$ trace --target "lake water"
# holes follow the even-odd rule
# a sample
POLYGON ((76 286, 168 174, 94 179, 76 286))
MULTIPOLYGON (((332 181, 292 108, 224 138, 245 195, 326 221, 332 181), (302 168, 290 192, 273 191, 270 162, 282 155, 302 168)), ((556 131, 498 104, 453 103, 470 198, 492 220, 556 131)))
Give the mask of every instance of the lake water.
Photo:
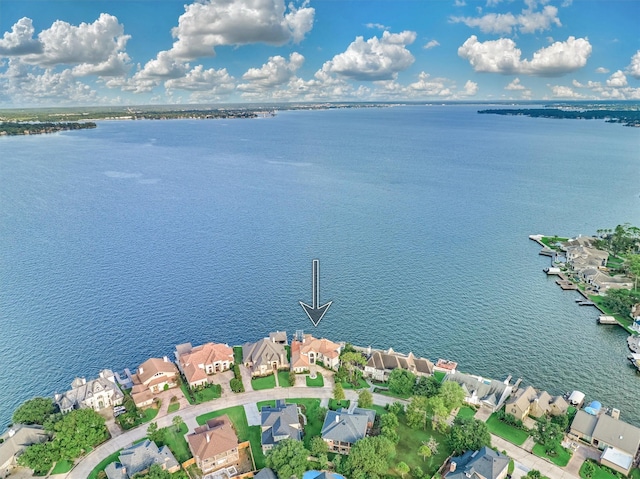
POLYGON ((640 225, 640 130, 606 122, 478 115, 474 106, 410 107, 281 112, 274 118, 250 120, 104 121, 96 129, 43 136, 0 138, 0 424, 8 424, 12 410, 26 398, 66 390, 76 375, 95 377, 101 368, 133 368, 150 356, 171 355, 176 343, 217 341, 235 344, 256 340, 275 329, 302 330, 332 339, 457 360, 461 370, 503 380, 508 374, 556 394, 575 389, 622 411, 622 418, 640 425, 640 378, 627 362, 626 335, 620 328, 596 325, 596 309, 575 305, 576 292, 563 292, 541 271, 549 262, 527 235, 537 233, 567 235, 587 234, 625 222, 640 225), (321 261, 321 300, 334 302, 317 329, 306 317, 297 301, 311 302, 311 261, 321 261))

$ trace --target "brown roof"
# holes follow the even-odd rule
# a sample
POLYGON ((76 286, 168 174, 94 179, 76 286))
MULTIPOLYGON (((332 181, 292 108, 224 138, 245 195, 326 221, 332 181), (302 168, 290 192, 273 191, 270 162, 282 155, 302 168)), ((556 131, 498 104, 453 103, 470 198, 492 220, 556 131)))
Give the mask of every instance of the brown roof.
POLYGON ((138 382, 146 384, 152 379, 155 374, 159 373, 172 374, 176 377, 178 373, 176 367, 173 363, 159 358, 150 358, 139 366, 137 376, 138 382))
POLYGON ((456 362, 442 359, 438 359, 437 364, 436 362, 436 367, 447 370, 452 370, 456 369, 457 365, 457 363, 456 362))
POLYGON ((188 382, 191 383, 207 378, 206 372, 199 365, 213 364, 217 362, 226 361, 233 362, 234 358, 232 348, 224 344, 210 342, 193 348, 188 352, 180 354, 179 360, 182 366, 183 371, 188 382))
POLYGON ((314 338, 310 333, 304 336, 304 342, 302 342, 295 340, 291 342, 291 360, 293 367, 309 367, 308 354, 310 352, 314 352, 322 354, 325 357, 333 359, 339 357, 340 345, 325 338, 319 339, 314 338))
POLYGON ((206 425, 196 428, 194 433, 187 435, 189 446, 193 456, 205 460, 216 456, 221 453, 237 448, 238 444, 238 439, 232 424, 227 415, 208 421, 206 425))

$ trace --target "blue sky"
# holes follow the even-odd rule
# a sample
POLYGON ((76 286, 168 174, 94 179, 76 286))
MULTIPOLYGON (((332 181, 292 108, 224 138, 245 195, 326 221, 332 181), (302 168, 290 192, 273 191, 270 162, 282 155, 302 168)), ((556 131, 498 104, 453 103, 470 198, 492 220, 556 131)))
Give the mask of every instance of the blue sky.
POLYGON ((0 107, 89 105, 166 104, 295 101, 383 101, 605 99, 640 99, 640 0, 395 0, 375 1, 355 0, 204 0, 188 3, 171 0, 17 0, 0 0, 0 107))

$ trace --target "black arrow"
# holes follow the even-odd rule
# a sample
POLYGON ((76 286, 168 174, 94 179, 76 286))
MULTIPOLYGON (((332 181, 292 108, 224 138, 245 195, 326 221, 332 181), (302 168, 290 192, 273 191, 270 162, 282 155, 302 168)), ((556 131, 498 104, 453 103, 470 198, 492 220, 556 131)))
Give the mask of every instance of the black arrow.
POLYGON ((331 301, 322 306, 318 306, 320 301, 319 300, 319 260, 315 259, 312 262, 312 307, 301 301, 300 304, 309 318, 316 327, 319 323, 332 303, 331 301))

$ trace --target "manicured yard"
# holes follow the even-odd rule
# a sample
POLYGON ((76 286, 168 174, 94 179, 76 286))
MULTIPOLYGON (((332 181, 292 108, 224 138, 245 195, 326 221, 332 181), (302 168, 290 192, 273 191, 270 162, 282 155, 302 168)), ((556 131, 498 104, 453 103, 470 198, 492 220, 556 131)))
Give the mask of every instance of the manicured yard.
POLYGON ((173 425, 165 428, 163 441, 159 442, 157 446, 161 447, 165 445, 172 451, 176 459, 181 463, 186 461, 192 457, 189 447, 184 435, 188 432, 188 428, 186 424, 182 423, 179 432, 173 425))
POLYGON ((553 456, 548 456, 545 452, 544 448, 540 444, 536 444, 533 448, 532 452, 537 456, 545 458, 549 460, 555 464, 560 467, 566 466, 571 458, 570 452, 566 449, 559 446, 556 448, 557 455, 553 456))
MULTIPOLYGON (((595 467, 595 471, 591 479, 618 479, 614 472, 610 469, 600 465, 596 462, 592 461, 595 467)), ((584 472, 585 465, 587 462, 586 460, 582 465, 580 469, 579 474, 582 479, 588 479, 584 472)), ((630 477, 635 478, 640 477, 640 471, 637 469, 633 469, 630 477)))
POLYGON ((216 384, 210 384, 207 388, 194 392, 195 399, 195 403, 198 404, 222 397, 221 396, 221 391, 222 389, 220 385, 216 384))
POLYGON ((303 412, 307 418, 307 423, 304 429, 304 442, 306 447, 309 448, 311 439, 315 436, 319 436, 321 432, 323 422, 319 417, 320 400, 311 398, 302 398, 300 399, 287 399, 286 403, 296 404, 304 407, 302 408, 303 412))
POLYGON ((486 422, 486 424, 490 432, 516 445, 522 445, 530 435, 525 431, 506 424, 499 420, 494 412, 486 422))
POLYGON ((383 395, 389 397, 400 399, 409 399, 411 396, 411 394, 405 395, 396 394, 386 389, 381 389, 376 387, 374 390, 375 393, 383 395))
POLYGON ((329 409, 335 411, 340 408, 343 407, 348 409, 350 404, 350 400, 335 401, 337 400, 333 399, 332 397, 329 401, 329 409))
POLYGON ((107 465, 112 462, 117 461, 121 450, 118 450, 101 461, 91 472, 88 477, 88 479, 97 479, 99 473, 105 469, 107 465))
POLYGON ((243 364, 243 359, 242 346, 235 346, 233 347, 234 359, 234 364, 241 365, 243 364))
POLYGON ((61 460, 63 461, 58 461, 55 466, 51 472, 52 475, 57 474, 63 474, 69 472, 73 466, 73 462, 65 461, 67 460, 61 460))
POLYGON ((227 414, 234 425, 240 442, 246 441, 250 441, 257 469, 264 467, 264 456, 261 447, 261 426, 249 426, 246 418, 246 414, 243 406, 232 407, 204 414, 196 417, 196 420, 199 425, 204 425, 208 420, 227 414))
POLYGON ((173 403, 171 403, 168 407, 168 413, 171 413, 179 410, 180 408, 180 404, 177 402, 173 403))
POLYGON ((474 417, 476 412, 476 410, 470 407, 464 406, 459 409, 459 410, 457 414, 457 417, 465 418, 474 417))
POLYGON ((548 247, 552 249, 560 250, 559 249, 559 247, 555 245, 555 243, 568 241, 568 238, 553 236, 551 237, 543 237, 539 240, 548 247))
POLYGON ((251 379, 252 388, 255 390, 259 390, 270 389, 275 388, 276 383, 275 380, 275 376, 272 374, 268 376, 255 378, 251 379))
POLYGON ((289 381, 289 372, 287 371, 279 371, 278 374, 278 382, 281 387, 288 387, 292 386, 289 381))
POLYGON ((154 408, 148 408, 143 411, 143 418, 141 418, 141 423, 146 423, 152 421, 157 415, 159 411, 158 409, 154 408))
POLYGON ((309 375, 306 378, 306 383, 307 387, 323 387, 324 385, 324 381, 322 375, 323 374, 317 373, 317 375, 315 379, 311 379, 309 375))
POLYGON ((351 383, 347 382, 342 382, 343 389, 358 389, 369 388, 370 385, 369 385, 365 379, 361 378, 359 378, 358 383, 358 385, 354 387, 351 383))
POLYGON ((443 381, 446 375, 447 374, 441 371, 434 371, 433 375, 435 379, 441 382, 443 381))
POLYGON ((632 322, 632 318, 618 314, 605 307, 602 303, 604 297, 597 295, 589 295, 589 299, 592 301, 608 315, 615 317, 618 322, 622 324, 622 326, 630 333, 634 333, 630 328, 632 322))
POLYGON ((258 411, 262 411, 261 410, 263 406, 268 406, 275 407, 276 400, 265 400, 265 401, 261 401, 256 404, 257 406, 258 411))
POLYGON ((633 479, 640 479, 640 468, 635 468, 631 470, 630 477, 633 479))

